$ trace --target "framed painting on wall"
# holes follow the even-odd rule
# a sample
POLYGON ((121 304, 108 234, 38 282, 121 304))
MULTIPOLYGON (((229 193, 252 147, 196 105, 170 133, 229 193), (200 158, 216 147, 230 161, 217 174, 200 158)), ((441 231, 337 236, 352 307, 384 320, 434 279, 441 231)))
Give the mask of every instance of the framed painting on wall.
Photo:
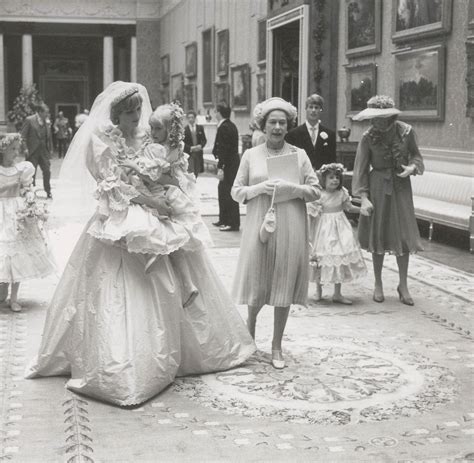
POLYGON ((256 85, 257 91, 257 102, 261 102, 265 100, 266 98, 266 74, 267 73, 264 72, 256 74, 257 86, 256 85))
POLYGON ((203 105, 206 107, 213 107, 213 86, 215 69, 214 68, 214 28, 212 27, 202 32, 202 51, 203 73, 203 89, 202 87, 203 105))
POLYGON ((239 111, 246 112, 250 110, 250 68, 248 64, 231 67, 231 106, 234 111, 239 111))
POLYGON ((397 108, 403 112, 400 117, 407 120, 425 120, 440 121, 444 120, 445 94, 445 49, 442 44, 429 47, 405 51, 395 54, 395 96, 397 108))
POLYGON ((183 75, 184 74, 181 73, 171 76, 171 101, 175 101, 176 100, 183 104, 184 100, 184 86, 183 88, 184 82, 183 75))
POLYGON ((186 112, 190 110, 197 110, 197 103, 196 84, 192 83, 191 83, 184 85, 184 95, 183 108, 186 112))
POLYGON ((229 84, 226 82, 216 82, 214 85, 215 104, 224 103, 229 106, 229 84))
POLYGON ((376 73, 377 68, 373 62, 368 64, 355 66, 350 66, 346 67, 347 79, 347 89, 346 93, 347 111, 347 115, 352 116, 367 108, 367 102, 372 96, 376 95, 377 90, 376 73))
POLYGON ((165 85, 169 83, 170 75, 170 58, 169 54, 168 54, 161 57, 161 83, 165 85))
POLYGON ((195 77, 197 73, 197 43, 193 42, 185 47, 185 74, 187 78, 195 77))
POLYGON ((218 31, 217 36, 217 75, 221 76, 225 76, 228 74, 229 54, 229 29, 218 31))
POLYGON ((381 6, 382 2, 378 0, 346 0, 346 56, 351 57, 380 53, 381 49, 381 6))
POLYGON ((451 31, 452 0, 393 0, 392 38, 394 42, 400 41, 423 38, 427 36, 443 34, 451 31))

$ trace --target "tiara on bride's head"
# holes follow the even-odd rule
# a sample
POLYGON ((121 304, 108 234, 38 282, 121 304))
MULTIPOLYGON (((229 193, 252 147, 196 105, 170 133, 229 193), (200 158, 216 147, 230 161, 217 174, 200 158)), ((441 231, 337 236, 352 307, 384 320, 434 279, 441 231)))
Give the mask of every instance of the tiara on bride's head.
POLYGON ((138 87, 134 86, 132 86, 125 89, 118 95, 112 100, 111 107, 115 106, 122 101, 136 93, 140 92, 139 91, 138 87))

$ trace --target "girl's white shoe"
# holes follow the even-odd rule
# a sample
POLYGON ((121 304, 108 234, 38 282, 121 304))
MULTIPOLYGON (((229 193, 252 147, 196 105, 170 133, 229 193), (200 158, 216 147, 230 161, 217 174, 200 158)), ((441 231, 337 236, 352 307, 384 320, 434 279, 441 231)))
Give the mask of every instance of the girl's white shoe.
POLYGON ((12 302, 11 301, 10 306, 11 311, 16 312, 21 312, 22 308, 20 304, 17 302, 12 302))

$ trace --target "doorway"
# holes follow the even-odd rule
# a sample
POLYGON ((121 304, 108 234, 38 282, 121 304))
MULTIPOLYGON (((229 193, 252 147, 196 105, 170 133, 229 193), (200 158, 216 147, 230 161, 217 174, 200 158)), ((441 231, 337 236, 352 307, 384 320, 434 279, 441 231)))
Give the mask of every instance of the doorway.
POLYGON ((299 69, 300 65, 299 58, 299 22, 295 21, 276 29, 274 33, 274 49, 273 82, 272 95, 280 97, 297 107, 299 103, 299 69))

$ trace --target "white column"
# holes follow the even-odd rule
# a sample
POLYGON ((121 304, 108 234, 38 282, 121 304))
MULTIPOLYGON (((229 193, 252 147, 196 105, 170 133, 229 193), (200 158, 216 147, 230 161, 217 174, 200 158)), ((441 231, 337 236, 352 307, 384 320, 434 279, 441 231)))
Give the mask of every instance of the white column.
POLYGON ((114 81, 114 74, 113 37, 111 36, 104 36, 103 41, 103 84, 104 88, 114 81))
POLYGON ((32 35, 30 34, 24 34, 22 37, 22 82, 23 86, 25 86, 33 84, 33 58, 32 35))
POLYGON ((131 40, 131 50, 130 71, 130 78, 131 82, 137 82, 137 44, 136 37, 132 35, 131 40))
POLYGON ((6 117, 5 96, 5 76, 4 59, 4 55, 3 34, 0 33, 0 132, 6 124, 6 117))

